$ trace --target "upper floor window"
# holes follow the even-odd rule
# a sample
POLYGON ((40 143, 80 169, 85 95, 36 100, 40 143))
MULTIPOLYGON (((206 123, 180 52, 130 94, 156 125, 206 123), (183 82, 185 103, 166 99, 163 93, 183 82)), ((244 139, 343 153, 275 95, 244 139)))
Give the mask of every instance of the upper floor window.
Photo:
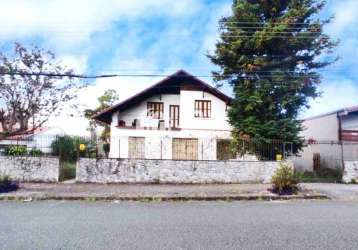
POLYGON ((209 100, 195 100, 195 114, 194 112, 195 117, 206 118, 210 118, 211 116, 211 101, 209 100))
POLYGON ((163 103, 161 102, 148 102, 147 105, 147 116, 152 118, 155 119, 163 119, 163 103))

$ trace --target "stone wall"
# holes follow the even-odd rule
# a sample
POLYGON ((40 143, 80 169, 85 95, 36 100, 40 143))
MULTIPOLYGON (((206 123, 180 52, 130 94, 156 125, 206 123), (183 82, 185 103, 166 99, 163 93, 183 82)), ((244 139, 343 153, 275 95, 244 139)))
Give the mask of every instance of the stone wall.
POLYGON ((163 160, 146 160, 124 159, 88 159, 82 158, 77 163, 76 182, 106 183, 198 183, 269 183, 274 172, 279 166, 279 162, 263 162, 255 161, 251 162, 245 161, 185 161, 163 160))
POLYGON ((0 176, 8 176, 14 180, 29 182, 57 182, 59 177, 59 159, 50 157, 20 157, 4 156, 0 156, 0 176))
POLYGON ((354 181, 358 182, 358 161, 345 161, 344 164, 343 180, 345 183, 349 183, 353 181, 351 180, 356 180, 354 181))

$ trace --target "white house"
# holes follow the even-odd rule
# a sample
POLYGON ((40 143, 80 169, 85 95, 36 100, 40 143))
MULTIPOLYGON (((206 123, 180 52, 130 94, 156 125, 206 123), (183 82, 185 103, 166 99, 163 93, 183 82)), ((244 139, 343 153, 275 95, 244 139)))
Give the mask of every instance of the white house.
POLYGON ((48 154, 52 152, 51 146, 52 142, 57 138, 55 137, 64 135, 64 131, 60 128, 50 127, 42 127, 34 130, 30 130, 19 134, 7 137, 0 141, 0 153, 4 153, 5 147, 12 146, 25 146, 29 152, 32 149, 39 149, 44 153, 48 154))
POLYGON ((182 70, 168 77, 130 98, 95 115, 94 119, 111 125, 111 137, 110 158, 172 159, 205 160, 227 159, 231 157, 229 146, 231 135, 231 128, 228 122, 227 113, 231 98, 204 82, 182 70))

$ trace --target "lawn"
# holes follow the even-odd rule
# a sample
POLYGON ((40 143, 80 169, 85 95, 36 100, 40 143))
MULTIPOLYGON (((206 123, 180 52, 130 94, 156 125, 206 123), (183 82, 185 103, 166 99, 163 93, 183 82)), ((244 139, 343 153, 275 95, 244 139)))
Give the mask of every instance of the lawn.
POLYGON ((336 169, 331 169, 325 168, 327 169, 322 169, 318 171, 312 172, 296 172, 296 174, 299 180, 299 182, 304 183, 341 183, 342 181, 342 170, 336 169))

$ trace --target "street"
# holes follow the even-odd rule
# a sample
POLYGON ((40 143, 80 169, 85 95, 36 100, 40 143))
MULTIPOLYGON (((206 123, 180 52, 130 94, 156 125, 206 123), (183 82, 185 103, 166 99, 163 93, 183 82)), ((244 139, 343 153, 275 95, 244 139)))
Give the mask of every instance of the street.
POLYGON ((323 201, 267 202, 184 202, 155 203, 121 202, 117 203, 53 201, 24 203, 20 202, 4 202, 0 203, 0 249, 358 249, 358 203, 351 202, 323 201))

